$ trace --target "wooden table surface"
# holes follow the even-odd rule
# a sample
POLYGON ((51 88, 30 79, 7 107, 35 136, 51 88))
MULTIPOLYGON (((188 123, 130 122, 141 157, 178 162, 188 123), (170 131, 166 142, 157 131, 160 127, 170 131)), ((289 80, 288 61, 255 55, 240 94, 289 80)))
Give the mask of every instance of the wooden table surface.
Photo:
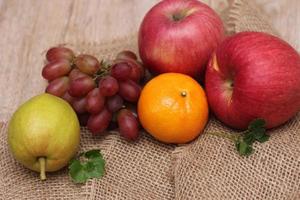
MULTIPOLYGON (((45 86, 45 82, 40 75, 43 64, 43 52, 48 48, 57 44, 65 43, 76 44, 83 42, 90 43, 101 43, 112 39, 126 36, 137 31, 143 16, 150 7, 160 0, 0 0, 0 121, 7 119, 8 113, 12 113, 20 103, 40 92, 42 92, 45 86), (39 86, 37 91, 32 91, 32 86, 39 86)), ((268 14, 269 18, 282 36, 300 52, 300 0, 256 0, 268 14)), ((218 11, 222 10, 229 3, 225 0, 205 0, 204 2, 210 5, 218 11)))

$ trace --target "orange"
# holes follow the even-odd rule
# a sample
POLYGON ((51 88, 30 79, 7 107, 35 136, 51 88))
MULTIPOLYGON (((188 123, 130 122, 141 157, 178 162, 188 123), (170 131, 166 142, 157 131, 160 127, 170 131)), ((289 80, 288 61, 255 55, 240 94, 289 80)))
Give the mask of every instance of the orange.
POLYGON ((189 142, 196 138, 203 130, 208 120, 208 112, 209 112, 207 100, 205 93, 201 86, 193 79, 189 76, 177 73, 165 73, 154 78, 146 84, 142 91, 138 104, 138 115, 141 123, 145 130, 158 140, 165 143, 171 143, 180 144, 189 142))

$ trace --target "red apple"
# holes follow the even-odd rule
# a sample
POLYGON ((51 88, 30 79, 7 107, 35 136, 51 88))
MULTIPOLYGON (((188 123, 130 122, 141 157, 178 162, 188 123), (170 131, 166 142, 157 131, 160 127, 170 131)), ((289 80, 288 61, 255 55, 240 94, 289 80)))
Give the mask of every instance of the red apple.
POLYGON ((300 109, 300 55, 288 44, 279 38, 264 33, 252 32, 243 32, 228 38, 219 46, 209 62, 205 79, 206 90, 209 103, 212 110, 219 119, 226 124, 234 128, 241 129, 246 129, 248 124, 253 120, 257 118, 262 118, 266 120, 268 128, 276 127, 284 123, 293 117, 300 109))
POLYGON ((172 72, 183 73, 198 78, 204 72, 207 63, 211 54, 224 37, 224 30, 222 22, 218 15, 208 6, 196 0, 163 0, 152 8, 146 15, 141 25, 139 32, 139 51, 141 59, 150 71, 157 74, 161 73, 172 72))

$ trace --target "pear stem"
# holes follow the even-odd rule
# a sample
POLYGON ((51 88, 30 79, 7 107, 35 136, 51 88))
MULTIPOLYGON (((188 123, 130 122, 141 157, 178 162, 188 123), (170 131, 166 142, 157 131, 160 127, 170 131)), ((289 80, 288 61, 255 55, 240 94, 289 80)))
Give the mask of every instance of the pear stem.
POLYGON ((38 159, 40 167, 40 179, 42 180, 46 180, 46 174, 45 169, 46 165, 46 161, 45 157, 42 157, 38 158, 38 159))

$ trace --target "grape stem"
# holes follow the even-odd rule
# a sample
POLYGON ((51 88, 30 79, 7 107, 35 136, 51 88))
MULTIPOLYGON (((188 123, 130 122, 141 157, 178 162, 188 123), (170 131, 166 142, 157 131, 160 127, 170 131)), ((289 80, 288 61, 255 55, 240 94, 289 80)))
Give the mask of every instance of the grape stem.
POLYGON ((46 174, 45 169, 46 165, 46 161, 45 157, 39 157, 38 160, 40 167, 40 179, 42 180, 46 180, 46 174))
POLYGON ((95 74, 93 80, 96 81, 105 76, 109 75, 110 71, 111 65, 108 64, 109 62, 102 60, 101 62, 101 66, 102 66, 99 71, 95 74))

